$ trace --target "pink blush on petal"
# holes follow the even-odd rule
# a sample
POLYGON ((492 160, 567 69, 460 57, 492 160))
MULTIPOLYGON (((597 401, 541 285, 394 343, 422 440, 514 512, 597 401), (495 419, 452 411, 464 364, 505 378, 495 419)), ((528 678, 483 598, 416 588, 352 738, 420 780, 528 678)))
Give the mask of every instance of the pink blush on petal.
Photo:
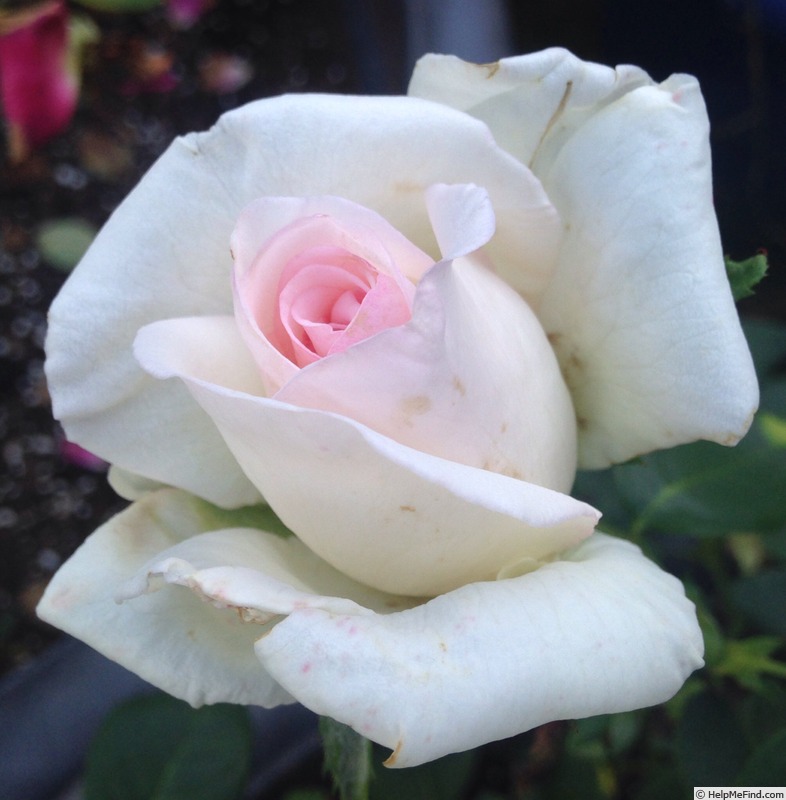
POLYGON ((387 275, 379 274, 371 290, 366 294, 353 319, 333 342, 328 355, 342 351, 351 345, 363 340, 385 329, 405 324, 411 317, 411 308, 395 281, 387 275))
POLYGON ((297 366, 302 367, 330 354, 342 351, 352 344, 389 327, 407 322, 411 315, 410 305, 395 280, 380 272, 366 260, 340 247, 313 247, 299 254, 288 262, 281 275, 278 308, 280 319, 292 345, 297 366))
POLYGON ((341 198, 325 196, 305 198, 259 198, 244 209, 232 234, 234 312, 239 329, 262 375, 266 390, 273 395, 292 379, 298 370, 389 328, 409 322, 416 289, 415 283, 435 262, 374 211, 341 198))

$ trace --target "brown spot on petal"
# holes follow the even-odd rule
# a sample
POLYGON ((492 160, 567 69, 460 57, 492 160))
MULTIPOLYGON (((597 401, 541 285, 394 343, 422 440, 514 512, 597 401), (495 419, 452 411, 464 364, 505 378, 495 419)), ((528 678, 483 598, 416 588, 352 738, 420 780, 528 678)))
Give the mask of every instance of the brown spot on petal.
POLYGON ((417 510, 414 506, 407 505, 402 505, 399 507, 401 511, 414 512, 417 510))
POLYGON ((410 194, 411 193, 418 193, 422 191, 422 185, 413 181, 399 181, 393 184, 394 191, 397 192, 410 194))
POLYGON ((458 376, 453 376, 453 386, 456 391, 462 396, 466 396, 466 388, 463 383, 458 376))
POLYGON ((500 69, 500 64, 497 60, 497 62, 479 64, 477 66, 487 71, 486 78, 489 79, 493 78, 500 69))
POLYGON ((584 431, 589 428, 589 422, 585 417, 581 416, 577 416, 577 425, 580 430, 584 431))
POLYGON ((383 762, 383 766, 390 767, 394 766, 397 760, 401 750, 403 746, 403 740, 399 739, 393 751, 386 761, 383 762))
POLYGON ((401 408, 404 414, 408 416, 413 415, 420 415, 430 411, 432 404, 430 398, 424 395, 419 395, 406 398, 401 401, 401 408))

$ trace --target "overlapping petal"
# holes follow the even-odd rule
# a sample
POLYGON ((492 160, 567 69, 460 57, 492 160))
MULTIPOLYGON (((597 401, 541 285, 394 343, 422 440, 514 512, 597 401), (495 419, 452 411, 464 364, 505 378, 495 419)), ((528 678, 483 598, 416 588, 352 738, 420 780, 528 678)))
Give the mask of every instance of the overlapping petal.
POLYGON ((468 585, 409 610, 390 615, 351 615, 313 609, 296 610, 258 641, 255 649, 264 667, 304 705, 352 726, 357 732, 394 750, 387 765, 405 768, 527 730, 548 721, 633 709, 668 700, 702 661, 702 639, 692 603, 685 598, 681 583, 646 559, 634 545, 598 533, 575 550, 529 574, 514 579, 468 585))
POLYGON ((576 427, 573 407, 551 347, 536 317, 518 294, 474 258, 466 257, 485 244, 493 232, 493 212, 484 193, 476 187, 435 186, 429 198, 436 235, 452 265, 442 263, 428 272, 419 285, 411 323, 386 331, 299 372, 275 397, 294 405, 340 413, 408 446, 466 465, 496 472, 567 493, 573 484, 576 460, 576 427))
POLYGON ((586 467, 602 467, 654 449, 703 438, 733 445, 746 431, 759 401, 755 375, 726 279, 712 197, 707 115, 696 80, 688 76, 674 76, 658 87, 637 67, 610 68, 583 62, 564 50, 553 49, 484 66, 466 64, 452 57, 428 56, 418 64, 409 92, 467 111, 488 123, 500 144, 534 168, 565 225, 558 264, 537 311, 555 347, 572 394, 579 421, 580 464, 586 467))
MULTIPOLYGON (((253 655, 253 644, 263 629, 258 625, 246 624, 234 613, 217 610, 186 591, 155 592, 122 604, 116 601, 118 590, 159 553, 184 542, 191 537, 233 522, 205 503, 176 490, 166 489, 150 494, 100 527, 53 577, 37 610, 40 617, 83 641, 155 685, 194 704, 225 702, 270 706, 293 701, 289 694, 264 672, 253 655)), ((271 534, 255 532, 255 545, 264 554, 266 542, 278 540, 271 534)), ((232 558, 229 549, 222 554, 225 559, 232 558)))
POLYGON ((51 308, 46 367, 55 411, 71 439, 130 472, 184 488, 227 507, 255 502, 259 495, 240 470, 209 419, 180 384, 151 380, 134 360, 130 347, 137 330, 149 321, 182 316, 231 313, 229 238, 241 209, 256 197, 334 194, 373 208, 420 248, 436 256, 436 249, 425 209, 424 191, 430 184, 474 182, 489 190, 501 229, 488 248, 493 259, 511 257, 540 285, 553 267, 559 233, 556 214, 536 178, 494 142, 484 124, 443 106, 412 98, 366 98, 331 96, 292 96, 260 101, 225 115, 211 131, 178 139, 113 215, 51 308))
POLYGON ((698 85, 692 78, 673 78, 666 87, 641 87, 596 113, 563 147, 543 178, 568 225, 558 267, 541 306, 541 319, 554 344, 574 400, 580 427, 582 465, 599 468, 656 449, 702 438, 732 445, 746 433, 758 404, 758 387, 754 369, 730 291, 712 201, 710 160, 706 118, 698 85))
POLYGON ((325 411, 316 411, 258 396, 260 378, 231 318, 194 318, 159 322, 141 330, 135 350, 144 366, 159 378, 180 377, 217 426, 237 460, 283 521, 323 559, 357 580, 386 591, 411 595, 434 595, 473 580, 493 578, 503 568, 527 558, 539 560, 574 544, 591 533, 599 515, 594 509, 563 494, 516 479, 430 455, 398 443, 349 418, 325 411))
POLYGON ((416 63, 408 89, 409 95, 442 103, 475 116, 488 124, 499 144, 525 164, 534 165, 542 154, 544 146, 554 147, 547 139, 560 141, 574 132, 587 117, 635 87, 653 83, 646 72, 636 66, 626 65, 613 69, 607 66, 583 61, 563 48, 551 48, 531 54, 504 58, 490 64, 473 64, 449 55, 427 54, 416 63))
POLYGON ((278 302, 280 281, 286 266, 304 249, 328 245, 339 247, 368 262, 393 280, 410 305, 415 291, 414 285, 435 261, 415 246, 378 214, 358 204, 333 196, 307 198, 269 197, 256 199, 243 210, 232 233, 231 248, 235 264, 233 288, 236 320, 252 354, 262 373, 267 392, 271 395, 295 375, 299 369, 280 316, 278 302))

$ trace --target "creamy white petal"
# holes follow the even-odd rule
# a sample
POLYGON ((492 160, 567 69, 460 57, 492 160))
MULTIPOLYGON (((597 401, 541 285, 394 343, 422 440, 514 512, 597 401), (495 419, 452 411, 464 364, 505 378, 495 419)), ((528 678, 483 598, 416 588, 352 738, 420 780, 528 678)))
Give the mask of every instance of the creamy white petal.
POLYGON ((554 49, 478 67, 447 56, 425 56, 415 71, 409 92, 462 109, 488 123, 498 142, 534 169, 563 220, 563 241, 557 269, 536 310, 551 337, 573 395, 579 420, 580 466, 601 467, 653 450, 702 438, 732 445, 746 432, 759 401, 755 375, 726 279, 713 203, 707 114, 696 80, 679 74, 657 86, 641 69, 626 66, 611 68, 584 62, 562 49, 554 49))
POLYGON ((551 149, 578 128, 589 115, 634 87, 653 83, 647 73, 637 67, 626 65, 615 68, 583 61, 563 48, 550 48, 533 54, 504 58, 489 64, 473 64, 449 55, 428 54, 417 62, 408 90, 409 95, 428 99, 467 112, 488 124, 498 143, 526 164, 536 164, 545 144, 551 149))
POLYGON ((294 536, 284 537, 261 530, 246 528, 229 528, 196 535, 157 554, 118 589, 116 596, 119 600, 128 601, 171 584, 187 587, 218 608, 236 610, 244 620, 262 624, 275 623, 279 617, 304 608, 319 608, 333 614, 353 614, 390 613, 417 605, 421 601, 376 591, 350 579, 319 558, 294 536))
POLYGON ((232 309, 230 236, 241 209, 258 196, 334 194, 372 207, 423 250, 437 254, 425 208, 424 191, 431 183, 476 183, 486 187, 501 218, 523 220, 489 245, 492 251, 513 252, 540 275, 538 291, 554 262, 558 228, 556 215, 540 185, 530 172, 496 145, 484 124, 451 109, 414 98, 370 98, 298 95, 259 101, 225 115, 211 131, 177 139, 109 220, 51 308, 46 372, 56 415, 63 423, 69 438, 130 472, 181 487, 226 506, 255 502, 258 497, 211 423, 181 384, 156 382, 139 369, 130 348, 138 328, 151 321, 179 316, 229 314, 232 309), (543 228, 543 236, 533 237, 531 232, 543 228))
POLYGON ((228 335, 223 346, 215 335, 213 357, 200 354, 199 320, 167 320, 145 327, 138 336, 136 350, 142 364, 159 378, 181 377, 223 435, 234 456, 286 525, 327 562, 355 579, 387 592, 417 596, 437 594, 472 580, 493 578, 501 569, 526 557, 539 559, 562 550, 590 534, 599 516, 594 509, 565 495, 506 476, 452 462, 406 447, 348 418, 333 413, 306 409, 247 393, 227 380, 232 371, 216 365, 232 360, 239 334, 228 335), (227 354, 223 360, 218 353, 221 346, 227 354))
MULTIPOLYGON (((118 590, 159 553, 217 525, 222 518, 218 510, 177 490, 166 489, 150 494, 101 526, 54 575, 37 610, 44 620, 73 635, 156 686, 197 706, 204 703, 227 702, 273 706, 293 700, 260 666, 253 653, 253 644, 263 630, 260 626, 243 622, 235 611, 217 609, 184 590, 156 592, 121 604, 116 601, 118 590)), ((259 533, 260 539, 274 535, 259 533)))
POLYGON ((166 484, 145 478, 118 467, 115 465, 110 465, 107 477, 109 483, 113 490, 122 498, 128 500, 137 500, 142 498, 146 494, 151 491, 162 488, 166 488, 166 484))
POLYGON ((365 736, 394 750, 387 765, 405 768, 515 734, 549 721, 630 710, 662 702, 673 696, 690 673, 702 665, 703 642, 692 603, 685 598, 681 583, 646 559, 633 544, 597 534, 566 556, 520 578, 469 585, 412 609, 387 616, 340 614, 310 608, 293 612, 256 643, 256 651, 262 663, 304 706, 348 724, 365 736))
POLYGON ((752 362, 729 289, 713 205, 707 118, 697 82, 685 76, 672 78, 665 86, 639 88, 597 112, 564 147, 542 178, 567 225, 558 267, 540 310, 541 319, 552 340, 574 400, 579 423, 581 466, 602 467, 653 450, 702 438, 733 445, 747 430, 758 403, 758 388, 752 362))

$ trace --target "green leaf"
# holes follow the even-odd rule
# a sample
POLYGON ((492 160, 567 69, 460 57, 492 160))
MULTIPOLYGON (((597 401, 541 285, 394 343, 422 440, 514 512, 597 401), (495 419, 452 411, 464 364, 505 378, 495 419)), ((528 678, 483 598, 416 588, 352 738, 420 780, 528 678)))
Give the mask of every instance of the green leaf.
POLYGON ((162 0, 77 0, 80 4, 86 7, 100 12, 121 13, 136 13, 148 11, 160 5, 162 0))
POLYGON ((43 258, 54 267, 65 272, 70 272, 80 260, 95 237, 97 232, 96 228, 86 221, 78 218, 49 219, 38 228, 36 239, 36 244, 43 258))
POLYGON ((774 445, 758 421, 736 448, 724 448, 713 443, 701 442, 651 454, 634 463, 615 467, 612 471, 616 488, 635 514, 631 532, 634 537, 648 530, 703 536, 718 536, 738 532, 769 532, 781 529, 786 523, 786 448, 774 445))
POLYGON ((716 786, 729 785, 742 765, 746 749, 746 745, 743 730, 725 699, 708 690, 690 698, 686 705, 677 730, 676 741, 679 764, 689 786, 716 786))
POLYGON ((786 327, 783 323, 770 320, 756 319, 743 320, 743 329, 753 357, 757 375, 760 379, 764 379, 786 365, 786 327))
POLYGON ((786 665, 770 657, 783 643, 780 637, 749 637, 743 640, 727 642, 723 660, 715 668, 716 674, 735 678, 741 685, 752 691, 763 691, 763 676, 770 675, 786 679, 786 665))
POLYGON ((773 414, 765 412, 759 416, 758 420, 762 433, 766 439, 773 447, 781 449, 786 448, 786 420, 773 414))
POLYGON ((604 800, 614 794, 613 787, 607 787, 608 773, 605 766, 593 760, 586 759, 566 752, 560 760, 547 793, 548 800, 604 800))
POLYGON ((370 783, 372 775, 371 758, 371 743, 348 726, 327 717, 320 717, 319 727, 324 749, 324 768, 331 775, 334 787, 338 792, 341 800, 368 800, 370 783))
POLYGON ((768 268, 767 257, 765 253, 758 253, 750 258, 737 262, 726 256, 725 261, 725 266, 735 302, 752 295, 753 289, 765 276, 768 268))
POLYGON ((376 770, 370 796, 372 800, 438 800, 459 800, 466 796, 467 785, 477 765, 479 757, 477 750, 450 755, 419 766, 405 769, 386 769, 376 770))
POLYGON ((779 635, 786 636, 786 578, 786 570, 773 570, 737 580, 733 585, 731 596, 735 607, 744 613, 763 631, 779 635))
POLYGON ((737 776, 735 783, 739 786, 786 786, 786 759, 784 755, 786 751, 786 727, 772 736, 762 745, 755 750, 737 776))
POLYGON ((241 795, 247 777, 251 752, 251 731, 247 712, 243 707, 223 704, 194 709, 183 702, 165 695, 155 694, 130 700, 110 713, 92 742, 88 755, 85 779, 85 800, 233 800, 241 795))
POLYGON ((757 693, 751 693, 744 699, 742 707, 742 717, 747 739, 757 747, 762 744, 770 737, 782 729, 786 729, 786 681, 775 678, 762 677, 757 693))
POLYGON ((786 561, 786 529, 768 535, 762 539, 762 543, 767 553, 776 559, 782 561, 786 561))
POLYGON ((652 764, 642 775, 645 782, 634 794, 634 800, 664 800, 664 798, 670 798, 691 797, 690 790, 672 767, 660 767, 652 764))

